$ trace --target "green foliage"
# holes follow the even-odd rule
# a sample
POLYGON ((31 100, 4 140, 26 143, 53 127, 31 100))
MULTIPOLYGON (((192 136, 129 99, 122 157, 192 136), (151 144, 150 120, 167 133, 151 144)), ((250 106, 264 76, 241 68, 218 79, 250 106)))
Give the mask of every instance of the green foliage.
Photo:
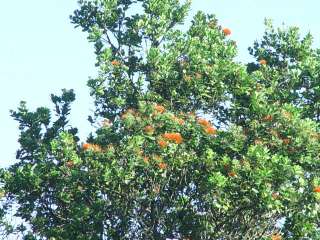
POLYGON ((68 124, 70 105, 75 98, 73 91, 63 90, 61 96, 51 96, 54 107, 55 119, 48 108, 39 108, 31 112, 23 101, 18 109, 10 113, 18 122, 21 133, 19 138, 20 148, 17 153, 18 162, 1 171, 2 218, 16 207, 15 214, 28 225, 16 227, 1 221, 5 233, 18 232, 23 234, 25 239, 195 239, 320 239, 319 212, 320 191, 319 120, 319 50, 312 48, 312 38, 310 34, 301 39, 297 28, 274 29, 270 22, 266 20, 266 32, 261 42, 257 41, 249 50, 258 63, 241 64, 233 60, 237 53, 236 44, 228 37, 230 30, 220 27, 215 16, 197 12, 187 32, 180 30, 191 3, 174 0, 101 0, 89 1, 79 0, 79 8, 71 17, 72 22, 88 34, 88 38, 94 45, 97 58, 98 76, 87 81, 91 94, 95 100, 95 114, 89 117, 90 122, 99 126, 84 143, 80 143, 76 129, 68 124), (212 121, 199 117, 203 115, 212 121))
POLYGON ((249 49, 251 54, 258 59, 265 59, 268 64, 261 69, 261 75, 257 81, 267 87, 271 93, 269 97, 269 101, 278 101, 282 103, 291 103, 298 108, 302 113, 304 118, 310 118, 319 121, 320 117, 320 113, 318 100, 319 94, 319 71, 320 67, 319 62, 319 49, 312 49, 312 36, 309 32, 305 37, 301 38, 297 27, 291 27, 287 29, 280 29, 275 30, 267 20, 266 25, 267 29, 264 37, 261 43, 255 42, 254 47, 249 49))

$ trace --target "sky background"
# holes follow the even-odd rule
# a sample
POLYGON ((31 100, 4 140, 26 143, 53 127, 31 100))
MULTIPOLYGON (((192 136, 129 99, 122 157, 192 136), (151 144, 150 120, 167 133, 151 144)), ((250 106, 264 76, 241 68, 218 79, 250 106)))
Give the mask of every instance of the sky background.
MULTIPOLYGON (((46 0, 0 0, 0 25, 1 29, 0 42, 0 142, 1 149, 0 167, 8 166, 15 162, 15 153, 19 146, 17 140, 19 136, 18 125, 10 116, 9 109, 16 109, 21 100, 26 100, 29 108, 33 110, 41 106, 53 107, 50 101, 50 93, 58 94, 63 87, 67 89, 74 88, 76 95, 76 100, 72 105, 71 124, 79 128, 81 140, 85 142, 85 138, 91 130, 90 125, 87 121, 87 116, 93 112, 92 101, 89 95, 89 89, 85 86, 89 76, 95 77, 96 71, 94 66, 95 58, 92 45, 87 42, 86 35, 70 23, 69 16, 77 7, 77 0, 56 0, 52 1, 46 0)), ((280 26, 284 23, 288 26, 298 26, 303 34, 310 31, 314 37, 314 46, 319 48, 320 34, 320 16, 318 10, 320 6, 320 0, 270 0, 266 1, 248 0, 193 0, 192 8, 188 22, 198 10, 215 14, 222 26, 230 28, 232 32, 231 38, 237 42, 239 54, 236 60, 246 62, 250 60, 247 49, 257 39, 261 38, 265 29, 263 23, 265 17, 273 19, 275 26, 280 26)))

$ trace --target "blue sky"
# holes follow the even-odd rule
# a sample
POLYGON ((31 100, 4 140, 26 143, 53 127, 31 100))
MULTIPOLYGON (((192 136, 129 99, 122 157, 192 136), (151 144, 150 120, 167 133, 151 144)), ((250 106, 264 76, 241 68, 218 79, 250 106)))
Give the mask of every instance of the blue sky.
MULTIPOLYGON (((9 115, 9 109, 16 109, 20 100, 26 100, 31 110, 39 106, 50 106, 50 93, 58 93, 63 88, 74 88, 77 97, 73 106, 71 123, 78 127, 83 141, 90 130, 90 126, 86 119, 92 110, 91 100, 86 83, 89 76, 95 76, 96 72, 94 65, 95 59, 92 46, 86 41, 86 35, 72 25, 69 20, 69 16, 77 6, 76 0, 57 0, 53 1, 35 0, 30 1, 16 0, 3 0, 0 9, 0 25, 1 29, 0 46, 0 132, 1 136, 0 141, 1 151, 0 166, 6 166, 14 162, 18 136, 17 124, 9 115)), ((320 17, 318 11, 320 4, 319 0, 270 0, 266 1, 248 0, 193 0, 191 15, 200 10, 216 15, 221 25, 232 30, 231 38, 237 41, 239 52, 238 61, 248 61, 249 57, 247 49, 255 40, 262 36, 264 29, 263 22, 265 17, 273 19, 276 26, 281 26, 283 23, 300 27, 302 33, 311 32, 315 38, 315 47, 319 47, 320 33, 319 25, 320 17)))

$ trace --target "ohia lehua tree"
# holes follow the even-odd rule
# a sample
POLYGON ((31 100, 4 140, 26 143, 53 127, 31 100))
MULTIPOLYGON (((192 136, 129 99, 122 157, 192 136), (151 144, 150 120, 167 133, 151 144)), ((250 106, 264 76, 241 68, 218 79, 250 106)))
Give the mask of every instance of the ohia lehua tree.
POLYGON ((186 32, 181 29, 191 5, 191 1, 167 0, 79 0, 79 7, 71 17, 71 22, 88 34, 88 40, 94 44, 98 74, 87 82, 96 108, 89 120, 96 128, 84 144, 78 137, 77 129, 68 125, 68 117, 75 95, 72 90, 63 90, 61 96, 51 95, 54 111, 41 107, 31 112, 24 102, 11 114, 18 122, 21 133, 19 138, 20 148, 17 152, 18 162, 1 171, 2 230, 7 233, 21 233, 24 239, 185 239, 263 239, 267 240, 294 239, 320 239, 319 218, 320 184, 319 164, 320 76, 320 50, 312 48, 312 35, 301 37, 297 28, 277 29, 267 20, 264 37, 248 49, 256 61, 246 64, 235 61, 237 46, 230 36, 231 30, 219 25, 215 16, 197 12, 186 32), (6 214, 11 212, 23 220, 23 224, 16 226, 6 222, 6 214))

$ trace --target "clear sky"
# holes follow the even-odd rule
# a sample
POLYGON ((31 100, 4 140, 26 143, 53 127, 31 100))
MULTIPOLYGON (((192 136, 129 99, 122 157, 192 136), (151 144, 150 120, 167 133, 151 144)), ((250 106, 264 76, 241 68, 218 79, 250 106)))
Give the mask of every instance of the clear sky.
MULTIPOLYGON (((7 166, 15 160, 15 152, 18 148, 17 140, 18 136, 17 124, 9 115, 9 109, 16 109, 20 100, 26 100, 31 110, 41 106, 53 107, 50 103, 50 93, 58 93, 63 88, 74 88, 76 93, 76 100, 73 105, 71 123, 79 128, 82 139, 85 142, 85 137, 90 131, 90 126, 86 119, 92 110, 91 101, 86 84, 88 77, 97 74, 94 65, 95 59, 92 46, 86 41, 86 35, 78 29, 74 29, 69 20, 69 16, 77 6, 76 0, 56 0, 52 1, 40 0, 25 1, 21 0, 2 0, 0 10, 0 25, 1 29, 0 46, 0 84, 0 143, 1 149, 0 166, 7 166)), ((315 39, 315 47, 319 48, 320 32, 319 24, 320 20, 319 10, 320 0, 270 0, 266 1, 248 0, 193 0, 191 15, 200 10, 216 15, 221 25, 232 30, 231 38, 237 41, 239 52, 238 60, 248 61, 249 57, 247 49, 255 40, 262 36, 264 29, 263 22, 265 17, 273 19, 276 26, 280 26, 283 23, 300 27, 302 34, 311 31, 315 39)))

